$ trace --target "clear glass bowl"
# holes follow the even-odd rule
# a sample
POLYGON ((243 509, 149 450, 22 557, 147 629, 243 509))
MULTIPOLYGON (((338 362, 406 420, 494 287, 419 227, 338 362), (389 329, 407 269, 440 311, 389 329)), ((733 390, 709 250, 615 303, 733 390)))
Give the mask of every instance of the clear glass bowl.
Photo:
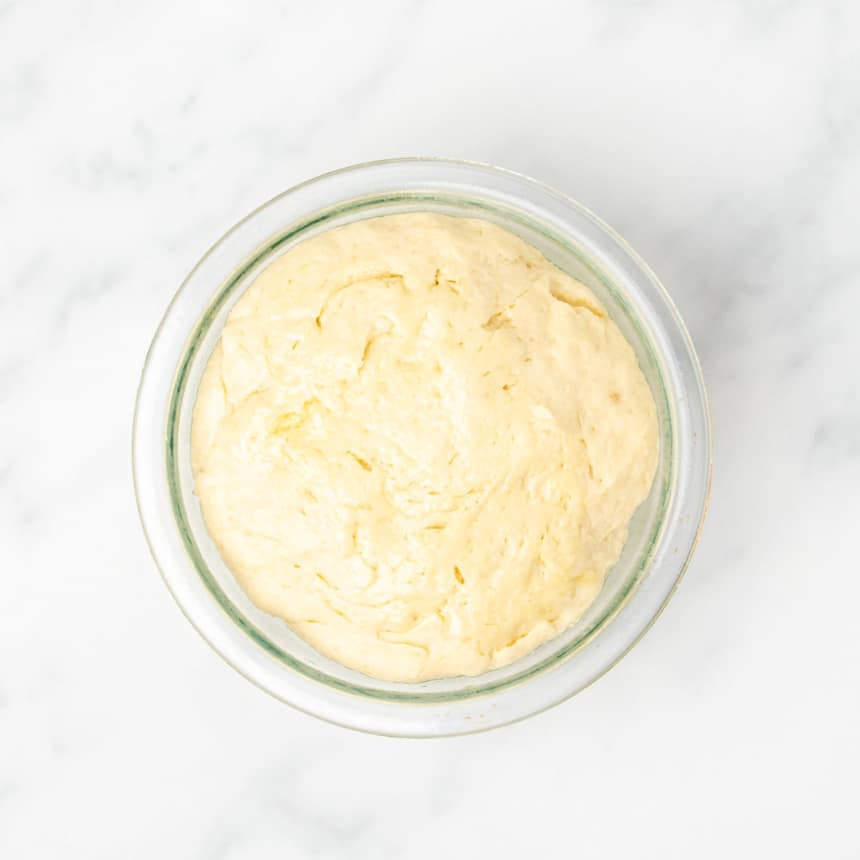
POLYGON ((490 166, 436 159, 399 159, 352 166, 308 181, 272 199, 235 226, 208 251, 186 279, 167 310, 148 353, 138 393, 133 440, 134 477, 140 515, 153 556, 170 591, 189 620, 219 654, 247 678, 282 701, 334 723, 375 733, 405 736, 443 736, 489 729, 539 712, 580 691, 614 665, 646 631, 673 593, 694 549, 705 512, 710 479, 709 416, 700 368, 682 319, 654 275, 621 238, 578 203, 531 179, 490 166), (484 218, 518 234, 595 291, 635 350, 656 401, 660 427, 660 459, 652 490, 632 521, 628 541, 595 602, 573 627, 517 662, 482 675, 411 684, 380 681, 355 672, 319 654, 279 620, 258 610, 240 589, 208 536, 193 488, 190 460, 190 421, 199 381, 231 308, 262 268, 300 241, 349 221, 416 210, 484 218))

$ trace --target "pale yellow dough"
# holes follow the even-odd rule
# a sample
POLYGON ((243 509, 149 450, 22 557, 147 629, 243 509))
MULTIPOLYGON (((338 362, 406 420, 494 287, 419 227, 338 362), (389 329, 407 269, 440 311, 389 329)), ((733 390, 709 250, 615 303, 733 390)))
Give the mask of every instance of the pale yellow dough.
POLYGON ((631 516, 650 490, 659 454, 654 400, 631 348, 591 291, 550 264, 534 247, 488 222, 421 213, 380 217, 344 226, 303 242, 265 269, 233 309, 203 377, 193 415, 192 446, 196 487, 208 529, 236 578, 256 605, 286 622, 319 651, 372 677, 405 681, 477 674, 520 658, 573 623, 593 601, 623 545, 631 516))

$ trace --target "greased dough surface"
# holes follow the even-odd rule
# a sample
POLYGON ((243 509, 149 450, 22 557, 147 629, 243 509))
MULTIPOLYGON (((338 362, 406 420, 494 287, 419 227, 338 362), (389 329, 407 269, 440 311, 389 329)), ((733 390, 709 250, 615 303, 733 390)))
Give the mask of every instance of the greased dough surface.
POLYGON ((264 270, 233 309, 203 377, 193 415, 192 448, 196 487, 208 529, 232 571, 255 605, 285 620, 321 653, 374 677, 405 681, 480 673, 518 659, 574 622, 594 599, 625 541, 630 517, 651 488, 658 452, 656 412, 652 396, 631 348, 591 291, 550 264, 535 248, 488 222, 421 213, 388 216, 357 222, 302 242, 264 270))

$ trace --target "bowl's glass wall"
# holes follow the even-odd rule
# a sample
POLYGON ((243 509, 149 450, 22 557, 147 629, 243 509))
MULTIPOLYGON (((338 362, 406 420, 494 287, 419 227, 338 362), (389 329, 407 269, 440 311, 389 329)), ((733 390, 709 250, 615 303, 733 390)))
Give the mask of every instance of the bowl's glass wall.
POLYGON ((406 191, 343 202, 332 209, 314 213, 272 237, 236 268, 233 276, 217 290, 188 341, 178 371, 168 413, 168 473, 175 516, 188 553, 215 599, 256 645, 296 671, 332 687, 391 701, 449 701, 504 689, 570 658, 611 622, 638 585, 650 563, 652 550, 660 539, 676 475, 674 403, 676 394, 661 358, 662 350, 624 287, 570 235, 561 235, 551 224, 534 215, 477 194, 406 191), (418 210, 481 218, 497 223, 541 250, 557 266, 585 283, 595 292, 634 349, 655 398, 660 426, 660 459, 651 492, 634 517, 623 553, 609 574, 597 599, 575 625, 519 661, 475 678, 450 678, 415 684, 380 681, 355 672, 319 654, 291 630, 286 623, 258 610, 242 591, 216 549, 206 529, 193 488, 190 452, 190 421, 199 382, 231 308, 262 269, 299 242, 315 234, 358 219, 418 210))

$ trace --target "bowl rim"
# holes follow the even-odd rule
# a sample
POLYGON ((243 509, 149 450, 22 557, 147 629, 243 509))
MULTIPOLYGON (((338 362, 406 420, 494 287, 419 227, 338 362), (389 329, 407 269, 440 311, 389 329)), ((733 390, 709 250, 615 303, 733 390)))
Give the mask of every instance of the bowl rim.
MULTIPOLYGON (((709 408, 701 369, 687 330, 672 300, 652 271, 619 235, 580 203, 539 181, 493 165, 455 159, 411 157, 365 162, 331 171, 297 184, 254 209, 221 236, 204 254, 183 281, 166 310, 147 353, 136 398, 132 445, 133 476, 137 505, 147 544, 166 585, 189 622, 225 661, 261 689, 301 710, 343 726, 373 733, 401 736, 438 736, 471 733, 514 722, 543 711, 586 688, 616 664, 647 632, 674 593, 693 555, 706 514, 711 478, 711 441, 709 408), (381 699, 368 706, 360 690, 313 690, 322 683, 313 679, 276 678, 262 656, 243 653, 243 648, 261 646, 247 638, 245 646, 228 627, 237 621, 201 602, 201 594, 177 573, 176 534, 179 524, 165 514, 162 478, 170 485, 167 464, 171 439, 161 415, 168 416, 181 373, 175 357, 177 338, 182 338, 179 364, 188 354, 192 335, 201 327, 200 319, 188 330, 187 321, 177 326, 177 310, 213 258, 264 214, 303 191, 337 184, 342 178, 362 176, 372 184, 374 172, 412 169, 447 176, 446 171, 460 172, 476 182, 504 181, 525 198, 529 192, 563 206, 604 237, 649 286, 663 325, 670 328, 692 388, 682 390, 698 437, 693 486, 683 485, 694 498, 682 500, 696 506, 683 523, 683 556, 675 560, 670 572, 660 577, 659 588, 649 588, 632 624, 597 665, 570 683, 555 683, 532 696, 529 691, 535 687, 528 677, 520 684, 475 694, 517 699, 477 719, 469 711, 475 696, 455 701, 422 702, 381 699), (157 451, 160 445, 165 472, 158 478, 157 451), (173 380, 165 387, 166 372, 173 380)), ((624 613, 642 589, 638 582, 608 616, 573 651, 587 647, 617 615, 624 613)), ((238 270, 274 236, 268 227, 251 242, 259 247, 242 258, 229 257, 219 265, 238 270), (260 244, 267 228, 269 236, 260 244)), ((198 286, 198 292, 207 291, 210 306, 233 276, 198 286)), ((201 317, 199 297, 185 303, 201 317)), ((558 672, 562 667, 552 663, 544 673, 558 672)), ((183 560, 200 574, 190 555, 183 560)), ((349 204, 351 197, 342 198, 341 205, 349 204)))

